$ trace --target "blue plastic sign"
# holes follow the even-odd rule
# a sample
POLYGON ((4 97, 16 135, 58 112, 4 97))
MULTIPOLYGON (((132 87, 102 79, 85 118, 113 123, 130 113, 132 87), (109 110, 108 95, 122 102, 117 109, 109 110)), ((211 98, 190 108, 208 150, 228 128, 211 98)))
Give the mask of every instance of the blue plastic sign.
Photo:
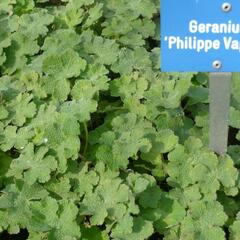
POLYGON ((222 72, 240 72, 240 0, 234 0, 225 1, 217 0, 161 0, 161 71, 183 71, 222 72))

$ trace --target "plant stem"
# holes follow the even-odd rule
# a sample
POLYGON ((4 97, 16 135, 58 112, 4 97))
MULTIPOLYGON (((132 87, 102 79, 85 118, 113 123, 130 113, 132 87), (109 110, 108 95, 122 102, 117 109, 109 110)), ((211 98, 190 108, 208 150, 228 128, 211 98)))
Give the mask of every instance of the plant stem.
POLYGON ((85 134, 85 144, 83 154, 84 158, 85 157, 88 147, 88 130, 86 122, 83 123, 85 134))

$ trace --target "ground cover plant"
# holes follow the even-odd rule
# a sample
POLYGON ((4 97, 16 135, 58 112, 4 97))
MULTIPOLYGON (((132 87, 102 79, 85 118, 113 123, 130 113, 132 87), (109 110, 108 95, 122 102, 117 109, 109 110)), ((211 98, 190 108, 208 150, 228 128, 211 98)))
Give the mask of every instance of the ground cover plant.
POLYGON ((228 155, 219 157, 208 149, 208 75, 203 73, 162 73, 159 69, 160 40, 159 29, 159 0, 0 0, 0 239, 59 240, 159 240, 240 240, 239 168, 240 162, 240 75, 236 73, 233 78, 230 117, 230 130, 228 155))

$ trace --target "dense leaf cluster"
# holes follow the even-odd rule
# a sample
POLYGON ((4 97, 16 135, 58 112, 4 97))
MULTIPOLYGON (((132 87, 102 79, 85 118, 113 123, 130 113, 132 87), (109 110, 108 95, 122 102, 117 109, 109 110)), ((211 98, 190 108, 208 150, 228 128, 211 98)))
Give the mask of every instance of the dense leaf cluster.
POLYGON ((159 71, 159 0, 0 0, 0 231, 15 235, 22 229, 28 230, 28 240, 141 240, 154 238, 169 240, 240 240, 239 170, 240 160, 240 92, 239 75, 235 73, 233 81, 233 92, 230 119, 232 140, 227 155, 219 157, 208 149, 208 74, 186 73, 163 73, 159 71))

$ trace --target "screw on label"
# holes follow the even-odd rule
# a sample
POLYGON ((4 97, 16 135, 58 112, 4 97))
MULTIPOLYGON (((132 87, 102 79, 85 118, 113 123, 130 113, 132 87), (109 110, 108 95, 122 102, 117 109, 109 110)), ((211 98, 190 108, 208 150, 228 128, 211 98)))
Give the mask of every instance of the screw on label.
POLYGON ((230 3, 226 2, 222 4, 222 9, 224 12, 228 12, 231 11, 232 7, 232 5, 230 3))
POLYGON ((222 65, 221 61, 217 60, 215 61, 214 61, 212 65, 214 69, 219 69, 223 66, 222 65))

